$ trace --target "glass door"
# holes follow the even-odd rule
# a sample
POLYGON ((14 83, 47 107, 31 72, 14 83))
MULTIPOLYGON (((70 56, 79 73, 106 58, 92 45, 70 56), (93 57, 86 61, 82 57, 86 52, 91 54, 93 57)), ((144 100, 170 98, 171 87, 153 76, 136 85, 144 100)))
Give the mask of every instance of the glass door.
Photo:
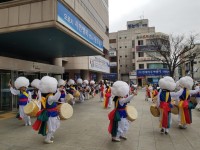
POLYGON ((0 69, 0 111, 8 111, 12 110, 12 95, 10 91, 8 85, 9 80, 10 82, 11 76, 11 72, 1 71, 0 69))

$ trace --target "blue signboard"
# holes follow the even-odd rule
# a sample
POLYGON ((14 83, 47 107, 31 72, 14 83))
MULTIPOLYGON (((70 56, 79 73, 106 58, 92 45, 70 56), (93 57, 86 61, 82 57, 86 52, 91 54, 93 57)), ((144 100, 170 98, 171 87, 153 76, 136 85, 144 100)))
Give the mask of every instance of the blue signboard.
POLYGON ((108 74, 103 74, 103 79, 112 81, 116 81, 117 79, 117 73, 110 73, 108 74))
POLYGON ((101 39, 92 31, 81 21, 66 7, 60 2, 58 2, 57 11, 57 20, 64 25, 70 29, 78 35, 80 36, 87 41, 102 51, 103 51, 103 40, 101 39))
POLYGON ((169 75, 169 70, 167 69, 143 69, 141 70, 137 70, 137 77, 150 76, 165 76, 169 75))

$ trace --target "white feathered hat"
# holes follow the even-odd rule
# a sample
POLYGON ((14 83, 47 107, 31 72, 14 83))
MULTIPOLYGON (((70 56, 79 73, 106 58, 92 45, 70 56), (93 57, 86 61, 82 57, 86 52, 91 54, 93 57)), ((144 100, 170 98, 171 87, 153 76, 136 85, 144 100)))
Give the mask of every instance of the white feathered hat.
POLYGON ((175 90, 176 86, 176 84, 173 78, 168 76, 165 77, 159 80, 159 86, 161 89, 165 89, 171 91, 175 90))
POLYGON ((78 84, 82 84, 83 82, 84 81, 80 78, 78 78, 77 81, 78 84))
POLYGON ((114 82, 113 86, 111 88, 112 95, 117 96, 121 96, 122 97, 126 96, 129 92, 129 86, 126 82, 122 81, 117 81, 115 82, 114 82))
POLYGON ((83 82, 88 85, 89 81, 88 80, 84 80, 83 82))
POLYGON ((65 86, 66 83, 67 82, 62 79, 59 79, 58 82, 58 87, 63 86, 65 86))
POLYGON ((194 83, 193 84, 193 79, 191 77, 187 76, 183 77, 182 77, 179 82, 181 83, 179 84, 183 87, 190 89, 192 89, 192 87, 194 83))
POLYGON ((36 88, 39 89, 40 81, 39 79, 35 79, 31 82, 31 86, 36 88))
POLYGON ((179 90, 181 89, 180 81, 178 80, 176 83, 176 89, 179 90))
POLYGON ((92 80, 90 82, 91 85, 95 84, 95 82, 96 81, 92 80))
POLYGON ((56 92, 58 83, 56 79, 52 77, 48 76, 44 76, 41 80, 40 84, 39 89, 41 92, 42 93, 55 93, 56 92))
POLYGON ((69 79, 68 84, 69 85, 74 85, 75 83, 76 82, 72 79, 69 79))
POLYGON ((24 87, 28 88, 29 84, 30 84, 28 79, 25 77, 19 77, 15 80, 14 84, 16 89, 21 89, 19 88, 24 87))

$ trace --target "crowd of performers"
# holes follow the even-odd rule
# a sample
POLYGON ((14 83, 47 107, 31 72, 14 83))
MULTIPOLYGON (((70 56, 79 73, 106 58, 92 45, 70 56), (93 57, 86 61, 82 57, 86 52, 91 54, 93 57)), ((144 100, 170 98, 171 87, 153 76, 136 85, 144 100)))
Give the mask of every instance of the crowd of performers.
POLYGON ((192 111, 200 101, 200 87, 198 83, 196 83, 196 87, 194 89, 194 82, 192 78, 188 76, 182 77, 179 81, 175 82, 173 78, 167 76, 159 80, 159 88, 155 88, 149 87, 146 88, 146 97, 150 98, 150 94, 153 95, 152 100, 155 103, 160 115, 156 117, 159 117, 160 126, 161 130, 160 132, 163 133, 168 134, 169 132, 170 127, 172 123, 172 117, 171 115, 172 109, 177 108, 178 122, 178 127, 182 129, 186 129, 188 124, 192 124, 192 111), (194 98, 196 98, 195 102, 194 98), (154 91, 156 90, 157 92, 154 91))
MULTIPOLYGON (((57 105, 64 103, 68 103, 73 106, 77 102, 84 102, 84 100, 87 100, 99 93, 99 89, 103 90, 104 93, 104 89, 101 88, 102 82, 100 84, 96 84, 92 79, 90 82, 87 80, 83 80, 79 78, 76 82, 72 79, 69 79, 68 82, 64 81, 63 79, 59 79, 58 81, 54 78, 49 76, 45 76, 40 80, 35 78, 31 83, 31 89, 29 86, 29 80, 25 77, 19 77, 14 81, 14 85, 9 81, 8 85, 12 94, 18 96, 18 100, 19 112, 16 117, 20 120, 24 121, 25 126, 32 126, 35 131, 36 129, 40 135, 46 136, 44 142, 49 144, 53 142, 53 135, 60 125, 59 113, 57 109, 57 105), (24 109, 29 103, 34 101, 37 106, 39 110, 37 114, 37 119, 33 125, 31 124, 31 120, 30 116, 26 114, 24 109)), ((106 92, 109 92, 108 88, 106 92)))
MULTIPOLYGON (((9 85, 11 93, 19 96, 19 119, 23 120, 25 125, 31 125, 31 118, 24 111, 25 106, 32 101, 36 101, 39 109, 36 120, 32 126, 34 130, 39 131, 37 132, 45 137, 44 143, 53 143, 54 134, 60 125, 59 113, 56 106, 62 103, 68 103, 73 106, 77 102, 83 102, 99 93, 99 101, 103 103, 103 108, 111 108, 113 102, 114 104, 114 108, 108 115, 110 123, 108 127, 108 130, 114 142, 120 142, 122 139, 127 140, 126 134, 128 130, 130 121, 127 109, 127 104, 133 99, 134 95, 137 95, 137 85, 130 86, 125 82, 121 81, 117 81, 112 85, 102 80, 100 83, 96 84, 93 80, 91 81, 79 79, 76 82, 70 78, 67 82, 62 79, 56 80, 55 78, 48 76, 44 76, 41 80, 35 79, 31 82, 32 90, 28 90, 29 84, 29 80, 24 77, 19 77, 14 81, 14 87, 10 81, 9 85)), ((152 97, 156 107, 159 112, 159 123, 162 133, 168 134, 172 122, 171 111, 173 107, 177 106, 178 110, 178 126, 182 129, 186 129, 188 124, 192 124, 192 111, 200 101, 200 87, 197 82, 194 90, 192 90, 194 81, 190 76, 182 77, 179 81, 175 82, 173 78, 167 76, 159 80, 159 87, 146 87, 146 98, 152 97), (192 97, 196 97, 196 102, 192 101, 192 97)))

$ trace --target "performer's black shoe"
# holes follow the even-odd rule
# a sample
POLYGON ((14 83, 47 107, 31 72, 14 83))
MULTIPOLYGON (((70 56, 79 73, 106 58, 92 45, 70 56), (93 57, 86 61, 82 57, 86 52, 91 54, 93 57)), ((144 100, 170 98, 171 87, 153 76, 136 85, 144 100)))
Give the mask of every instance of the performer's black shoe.
POLYGON ((164 133, 164 129, 162 128, 160 132, 163 134, 164 133))

